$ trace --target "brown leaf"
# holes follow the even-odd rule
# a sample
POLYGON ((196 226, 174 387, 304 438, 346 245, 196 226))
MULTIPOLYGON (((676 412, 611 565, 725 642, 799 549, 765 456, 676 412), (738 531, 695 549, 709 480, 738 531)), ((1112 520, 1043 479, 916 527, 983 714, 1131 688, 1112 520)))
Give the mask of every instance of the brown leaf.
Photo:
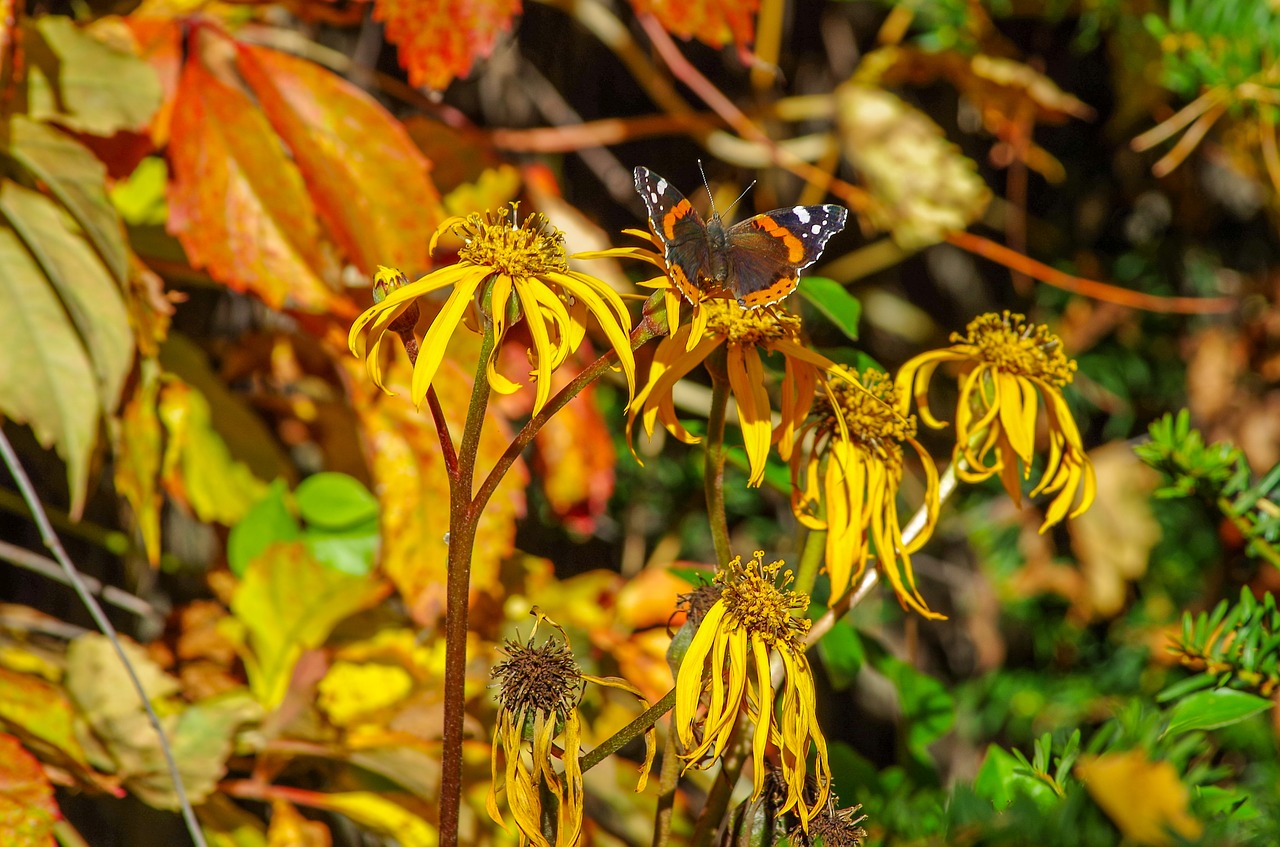
POLYGON ((272 308, 288 307, 311 312, 349 312, 321 279, 328 264, 319 235, 315 209, 297 165, 290 158, 264 115, 243 92, 217 79, 197 58, 188 60, 181 76, 172 118, 172 136, 169 148, 173 177, 169 191, 170 215, 167 229, 180 240, 192 263, 235 290, 252 291, 272 308))
POLYGON ((12 736, 0 734, 0 841, 8 847, 54 847, 53 826, 62 816, 53 795, 53 789, 38 760, 12 736))
POLYGON ((476 59, 489 57, 499 36, 511 30, 513 17, 521 10, 521 0, 374 0, 373 18, 384 23, 387 40, 397 45, 400 64, 407 70, 410 84, 438 90, 445 88, 456 77, 466 77, 476 59))
POLYGON ((282 141, 288 146, 320 214, 346 255, 364 272, 371 275, 379 264, 397 267, 413 277, 431 268, 426 245, 442 217, 440 198, 429 177, 430 164, 410 139, 403 125, 361 89, 317 65, 267 48, 239 44, 238 66, 282 141))

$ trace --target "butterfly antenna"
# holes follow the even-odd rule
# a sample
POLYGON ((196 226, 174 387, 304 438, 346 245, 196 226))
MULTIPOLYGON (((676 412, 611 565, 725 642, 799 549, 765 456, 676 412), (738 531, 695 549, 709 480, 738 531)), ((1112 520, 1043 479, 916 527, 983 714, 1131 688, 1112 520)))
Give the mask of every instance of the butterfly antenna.
MULTIPOLYGON (((697 159, 698 165, 710 203, 713 215, 721 217, 715 207, 714 197, 710 189, 709 185, 701 159, 697 159)), ((756 184, 756 180, 753 180, 731 205, 726 210, 726 215, 730 213, 732 210, 741 200, 756 184)))

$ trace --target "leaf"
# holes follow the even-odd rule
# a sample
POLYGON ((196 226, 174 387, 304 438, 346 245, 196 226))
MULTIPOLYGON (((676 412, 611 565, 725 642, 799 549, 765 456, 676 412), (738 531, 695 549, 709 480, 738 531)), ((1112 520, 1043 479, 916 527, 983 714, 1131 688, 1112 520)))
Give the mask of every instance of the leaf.
POLYGON ((1173 706, 1169 714, 1169 724, 1164 733, 1171 735, 1197 730, 1217 729, 1240 722, 1269 709, 1274 705, 1272 700, 1243 691, 1226 688, 1220 688, 1212 690, 1201 691, 1185 697, 1173 706))
POLYGON ((307 819, 300 814, 294 805, 284 800, 274 800, 271 809, 271 820, 268 832, 267 847, 331 847, 332 839, 329 829, 324 823, 307 819))
POLYGON ((385 24, 386 39, 397 46, 400 64, 407 71, 411 85, 443 90, 454 78, 468 75, 476 59, 489 57, 499 36, 510 31, 513 17, 521 11, 521 0, 374 0, 373 18, 385 24))
POLYGON ((1083 781, 1089 794, 1127 838, 1140 845, 1163 847, 1173 843, 1169 830, 1188 840, 1198 839, 1202 831, 1202 824, 1188 812, 1188 791, 1181 782, 1173 765, 1167 761, 1152 762, 1142 750, 1135 750, 1097 755, 1082 755, 1074 770, 1077 777, 1083 781))
POLYGON ((1004 809, 1019 795, 1029 796, 1042 812, 1049 813, 1052 807, 1058 803, 1058 797, 1047 783, 1026 771, 1026 767, 1015 757, 998 745, 990 744, 983 762, 974 781, 974 789, 977 794, 991 802, 996 810, 1004 809))
POLYGON ((0 734, 0 841, 8 847, 53 847, 56 843, 53 833, 54 824, 62 817, 53 794, 53 789, 38 760, 12 736, 0 734))
POLYGON ((385 583, 370 577, 351 576, 323 566, 309 555, 300 542, 274 544, 250 563, 232 596, 230 609, 248 633, 241 652, 254 696, 268 709, 273 709, 284 699, 295 663, 304 651, 320 647, 338 623, 353 614, 375 604, 386 595, 385 583))
MULTIPOLYGON (((395 358, 384 373, 384 384, 398 395, 386 395, 367 382, 362 365, 346 354, 337 361, 349 370, 350 397, 370 446, 369 463, 381 501, 382 567, 408 605, 415 622, 425 627, 438 621, 444 613, 449 513, 448 479, 432 418, 426 411, 418 412, 408 400, 411 369, 405 357, 395 358)), ((528 473, 522 462, 517 462, 500 485, 481 517, 472 560, 471 597, 501 598, 500 563, 514 548, 516 519, 524 514, 528 473)), ((471 389, 472 378, 446 357, 435 387, 454 432, 459 432, 471 389)), ((478 468, 484 474, 513 437, 509 427, 491 406, 480 438, 478 468)))
POLYGON ((28 66, 27 79, 28 113, 33 119, 42 121, 55 120, 76 131, 106 137, 121 131, 142 130, 161 103, 161 88, 155 72, 137 57, 109 46, 66 17, 53 15, 24 19, 24 51, 28 66))
POLYGON ((16 422, 30 426, 38 442, 45 448, 54 447, 66 463, 72 515, 80 515, 86 494, 89 460, 96 438, 100 412, 92 365, 78 336, 43 273, 12 229, 0 226, 0 335, 10 350, 22 350, 22 355, 0 356, 0 413, 16 422))
POLYGON ((150 564, 153 568, 159 564, 161 552, 161 511, 163 499, 158 486, 162 453, 162 431, 157 409, 160 375, 152 364, 147 366, 125 403, 114 431, 114 483, 117 492, 128 502, 150 564))
POLYGON ((412 141, 403 125, 365 92, 340 77, 312 63, 263 47, 239 44, 239 69, 283 142, 289 147, 320 215, 350 260, 369 275, 381 264, 404 269, 411 278, 430 269, 429 238, 443 218, 441 200, 429 176, 430 164, 412 141))
POLYGON ((438 832, 426 820, 380 795, 369 792, 344 792, 317 795, 316 806, 338 812, 376 833, 393 839, 402 847, 438 847, 438 832))
MULTIPOLYGON (((841 618, 818 643, 818 651, 832 686, 839 691, 847 690, 854 682, 866 659, 861 641, 855 628, 845 618, 841 618)), ((815 607, 815 613, 826 611, 815 607)))
POLYGON ((310 525, 332 530, 348 529, 356 525, 376 518, 378 514, 378 501, 359 481, 349 475, 333 472, 320 472, 308 477, 299 484, 294 496, 303 520, 310 525))
POLYGON ((233 525, 244 516, 251 504, 262 497, 266 485, 256 478, 246 465, 233 459, 224 441, 211 425, 209 404, 203 395, 175 377, 166 377, 159 394, 158 412, 168 437, 163 458, 162 481, 168 493, 191 508, 200 520, 233 525))
MULTIPOLYGON (((534 464, 551 509, 569 531, 585 537, 594 533, 597 519, 604 514, 614 490, 616 455, 610 433, 596 402, 595 388, 588 387, 563 409, 551 418, 536 435, 534 464)), ((570 381, 572 375, 561 369, 553 377, 555 391, 570 381)))
POLYGON ((181 78, 172 117, 170 151, 173 176, 169 194, 169 232, 179 238, 192 263, 235 290, 253 292, 272 308, 288 307, 311 312, 325 312, 336 306, 336 300, 319 275, 324 264, 315 210, 296 164, 290 158, 261 111, 240 90, 219 81, 195 59, 187 61, 181 78))
POLYGON ((858 341, 858 326, 861 315, 861 302, 842 285, 832 280, 822 277, 806 276, 799 290, 804 300, 815 308, 838 328, 849 340, 858 341))
POLYGON ((227 556, 229 569, 237 576, 243 576, 250 562, 259 556, 273 543, 296 540, 301 537, 302 531, 286 502, 287 486, 283 479, 275 479, 264 494, 231 529, 227 543, 227 556))
POLYGON ((0 210, 17 232, 38 262, 66 308, 89 354, 98 386, 98 396, 102 409, 110 414, 117 408, 123 383, 132 365, 134 348, 128 315, 120 289, 87 241, 74 230, 75 224, 54 202, 43 195, 12 182, 0 182, 0 210))
POLYGON ((722 47, 731 42, 735 43, 743 54, 754 40, 754 20, 759 7, 759 0, 632 0, 632 4, 638 14, 653 14, 667 31, 686 39, 695 38, 713 47, 722 47))
POLYGON ((948 233, 964 229, 983 214, 992 194, 976 173, 976 165, 946 139, 943 132, 930 118, 887 91, 847 81, 836 89, 837 117, 843 152, 860 174, 875 201, 865 214, 874 225, 890 232, 894 240, 905 249, 916 250, 942 241, 948 233))
POLYGON ((37 677, 0 667, 0 720, 9 731, 19 733, 25 738, 51 748, 70 761, 85 768, 89 767, 87 756, 75 733, 75 710, 66 692, 60 687, 37 677))
POLYGON ((128 275, 128 252, 121 222, 108 197, 105 185, 106 168, 88 149, 59 129, 18 116, 10 118, 9 154, 33 176, 47 187, 78 223, 116 280, 122 284, 128 275))

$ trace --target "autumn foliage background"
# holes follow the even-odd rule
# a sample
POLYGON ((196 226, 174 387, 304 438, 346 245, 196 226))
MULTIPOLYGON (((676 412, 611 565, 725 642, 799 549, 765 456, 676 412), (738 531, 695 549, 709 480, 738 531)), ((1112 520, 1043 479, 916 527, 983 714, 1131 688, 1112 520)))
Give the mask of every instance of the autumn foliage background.
MULTIPOLYGON (((200 5, 196 3, 6 5, 0 39, 0 415, 73 560, 96 583, 168 733, 206 838, 213 845, 435 844, 448 489, 433 420, 408 400, 410 365, 397 349, 379 392, 346 345, 379 264, 419 277, 434 267, 427 243, 441 220, 510 204, 545 213, 575 251, 625 243, 621 228, 646 226, 631 169, 649 166, 703 207, 699 158, 722 210, 754 179, 740 210, 837 201, 852 215, 794 297, 814 348, 847 365, 896 367, 985 312, 1011 308, 1053 328, 1080 369, 1067 394, 1099 476, 1098 502, 1083 516, 1041 535, 1042 503, 1011 504, 995 483, 959 490, 914 568, 921 592, 947 621, 922 621, 878 588, 811 651, 840 801, 862 806, 869 843, 1278 843, 1280 800, 1271 696, 1277 680, 1274 606, 1247 619, 1267 636, 1247 658, 1211 638, 1222 618, 1183 630, 1183 617, 1280 586, 1272 491, 1280 446, 1277 280, 1276 15, 1264 1, 1064 4, 592 0, 396 0, 200 5), (1133 452, 1153 421, 1185 407, 1211 450, 1194 453, 1186 426, 1167 435, 1171 458, 1133 452), (1185 701, 1194 688, 1254 696, 1185 701), (1113 800, 1132 793, 1155 798, 1140 809, 1113 800)), ((654 702, 673 686, 666 655, 677 602, 712 561, 698 451, 666 438, 624 442, 626 387, 619 376, 593 385, 550 422, 496 492, 481 523, 472 566, 463 843, 516 843, 483 815, 495 705, 486 687, 496 646, 528 628, 534 605, 569 631, 584 669, 627 678, 654 702)), ((0 843, 182 844, 185 834, 157 739, 107 643, 62 580, 7 476, 0 593, 0 843)), ((752 490, 738 449, 725 485, 735 550, 795 558, 801 544, 781 461, 752 490)), ((585 844, 649 844, 656 798, 634 789, 634 762, 611 758, 588 774, 585 844)), ((468 405, 478 343, 460 334, 433 385, 454 427, 468 405)), ((493 400, 479 460, 492 465, 532 409, 529 391, 493 400)), ((588 748, 635 717, 627 698, 593 694, 583 705, 588 748)), ((705 420, 709 391, 695 376, 675 393, 680 413, 705 420)), ((612 264, 592 271, 631 295, 634 269, 612 264)), ((683 782, 676 810, 695 813, 707 785, 683 782)), ((503 348, 509 374, 527 368, 524 343, 503 348)), ((921 434, 943 465, 946 435, 921 434)))

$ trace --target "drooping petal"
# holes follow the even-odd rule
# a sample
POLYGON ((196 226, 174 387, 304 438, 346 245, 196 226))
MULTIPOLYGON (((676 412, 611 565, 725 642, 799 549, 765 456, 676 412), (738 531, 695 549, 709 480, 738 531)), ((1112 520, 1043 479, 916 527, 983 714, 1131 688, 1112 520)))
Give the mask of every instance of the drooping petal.
POLYGON ((433 321, 422 342, 411 382, 411 397, 415 405, 420 406, 445 354, 449 340, 466 310, 472 306, 475 291, 489 275, 479 269, 473 268, 471 274, 458 280, 443 308, 433 321))

